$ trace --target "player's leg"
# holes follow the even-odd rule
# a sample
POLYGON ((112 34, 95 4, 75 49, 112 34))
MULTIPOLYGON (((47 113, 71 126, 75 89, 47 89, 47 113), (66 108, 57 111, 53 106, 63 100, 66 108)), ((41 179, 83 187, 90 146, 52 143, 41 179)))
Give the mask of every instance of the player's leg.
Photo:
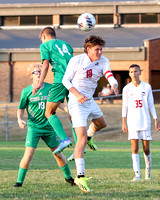
POLYGON ((88 139, 87 137, 88 142, 87 143, 90 149, 95 150, 97 150, 97 147, 93 140, 93 136, 99 132, 99 131, 107 126, 107 124, 104 118, 104 116, 101 116, 101 117, 94 119, 92 119, 92 121, 87 131, 87 133, 88 139))
POLYGON ((143 149, 144 153, 144 158, 146 167, 145 172, 145 179, 148 180, 152 180, 151 172, 151 168, 152 162, 150 148, 150 141, 148 140, 142 140, 143 149))
POLYGON ((47 101, 46 105, 46 109, 45 114, 48 119, 49 122, 53 128, 60 139, 62 140, 59 146, 55 151, 54 154, 55 152, 55 154, 60 152, 63 151, 64 148, 69 147, 72 143, 68 136, 66 134, 64 130, 61 122, 57 116, 55 114, 57 109, 61 102, 49 102, 47 101))
POLYGON ((76 168, 77 172, 77 177, 75 179, 75 184, 79 186, 79 187, 82 191, 87 193, 91 191, 87 185, 86 179, 85 176, 85 164, 84 155, 84 151, 87 141, 87 127, 76 127, 75 129, 77 136, 77 141, 74 152, 76 168))
POLYGON ((33 157, 35 150, 36 149, 40 138, 39 131, 37 128, 28 126, 28 128, 25 144, 25 152, 23 157, 20 163, 18 175, 17 182, 14 187, 18 187, 22 186, 23 183, 27 172, 29 167, 29 165, 33 157))
POLYGON ((66 182, 70 183, 72 186, 75 185, 74 180, 71 175, 71 172, 68 164, 65 157, 62 152, 59 153, 55 155, 53 152, 54 152, 54 151, 57 147, 53 148, 51 148, 52 153, 56 160, 58 165, 62 171, 65 177, 66 182))
POLYGON ((143 180, 141 179, 140 168, 139 153, 138 154, 139 148, 139 140, 137 139, 131 139, 131 143, 132 155, 133 168, 135 175, 135 176, 132 181, 133 182, 143 180))
POLYGON ((26 147, 25 150, 25 152, 21 161, 20 162, 18 176, 16 184, 15 183, 14 187, 21 187, 23 183, 27 172, 29 167, 29 165, 33 157, 35 150, 35 148, 31 147, 26 147))
POLYGON ((106 127, 107 125, 107 124, 104 118, 103 113, 100 108, 96 103, 94 100, 90 100, 89 103, 90 101, 90 109, 91 111, 88 117, 90 119, 91 123, 87 131, 88 141, 88 143, 87 143, 90 149, 95 150, 97 149, 97 147, 94 143, 93 140, 93 136, 98 133, 101 129, 106 127))
POLYGON ((53 152, 55 151, 60 143, 59 139, 54 130, 51 128, 46 127, 45 132, 43 132, 43 136, 41 137, 42 139, 51 150, 56 160, 58 165, 61 169, 62 170, 65 177, 65 180, 72 185, 74 185, 74 179, 72 178, 70 169, 68 164, 67 163, 66 159, 62 152, 55 155, 53 152))

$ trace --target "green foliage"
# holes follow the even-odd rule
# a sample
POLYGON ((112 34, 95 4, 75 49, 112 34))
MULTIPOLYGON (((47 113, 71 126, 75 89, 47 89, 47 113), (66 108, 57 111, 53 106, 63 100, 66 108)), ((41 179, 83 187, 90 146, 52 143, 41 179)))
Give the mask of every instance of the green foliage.
MULTIPOLYGON (((87 153, 85 154, 86 170, 86 177, 93 177, 88 180, 88 184, 92 191, 90 194, 86 194, 79 190, 78 186, 72 187, 67 183, 65 182, 64 177, 50 151, 43 142, 40 142, 30 166, 30 168, 28 172, 22 188, 13 188, 14 183, 16 182, 18 171, 18 166, 24 152, 24 142, 0 142, 0 199, 8 199, 21 200, 42 199, 46 200, 50 199, 79 200, 88 200, 92 199, 99 200, 107 200, 134 199, 150 200, 152 199, 159 200, 160 169, 159 171, 160 161, 159 157, 160 153, 160 142, 156 142, 152 141, 151 144, 152 159, 153 163, 152 168, 152 173, 153 179, 150 183, 144 180, 144 173, 145 167, 142 149, 140 144, 140 150, 141 172, 143 180, 142 182, 134 183, 130 183, 134 175, 132 167, 131 153, 130 146, 130 142, 97 142, 98 151, 93 152, 87 148, 87 153)), ((77 176, 74 162, 69 162, 73 177, 77 176)), ((73 148, 74 147, 64 150, 65 157, 67 157, 73 152, 73 148)))

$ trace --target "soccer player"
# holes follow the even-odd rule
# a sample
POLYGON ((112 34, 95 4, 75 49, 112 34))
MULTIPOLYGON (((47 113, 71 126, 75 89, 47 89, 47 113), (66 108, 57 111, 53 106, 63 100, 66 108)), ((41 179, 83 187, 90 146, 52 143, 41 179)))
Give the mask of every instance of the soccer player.
MULTIPOLYGON (((45 108, 47 99, 49 92, 50 89, 52 85, 48 83, 44 82, 42 83, 42 87, 38 90, 36 95, 33 96, 32 91, 34 85, 35 83, 36 85, 40 78, 41 70, 42 65, 40 64, 31 64, 28 69, 28 73, 30 77, 33 81, 33 84, 23 89, 21 95, 20 101, 17 113, 18 123, 20 128, 24 129, 25 126, 28 125, 28 129, 26 139, 25 146, 26 146, 24 155, 21 161, 20 162, 19 171, 17 181, 14 187, 21 187, 23 183, 31 161, 38 144, 38 143, 41 137, 44 142, 45 142, 52 152, 57 148, 60 142, 55 132, 45 116, 45 108), (23 115, 26 108, 28 115, 28 121, 26 125, 26 123, 23 119, 23 115)), ((65 157, 62 152, 57 154, 53 154, 59 166, 63 172, 65 177, 65 180, 72 185, 74 185, 74 180, 71 175, 70 169, 65 157)))
POLYGON ((49 122, 61 140, 59 147, 52 153, 56 154, 60 152, 65 148, 71 145, 72 143, 68 136, 67 136, 59 119, 55 114, 57 109, 60 104, 64 102, 64 100, 68 93, 68 91, 64 86, 62 83, 62 79, 64 74, 66 70, 67 65, 70 59, 73 55, 73 49, 68 43, 58 39, 56 39, 56 34, 54 29, 50 27, 46 27, 41 31, 40 36, 42 43, 40 46, 41 58, 43 64, 40 79, 38 83, 33 86, 33 95, 35 95, 37 91, 41 88, 48 71, 49 65, 50 64, 53 66, 52 70, 54 73, 54 81, 50 90, 50 93, 47 100, 46 107, 45 115, 47 118, 49 122))
POLYGON ((84 43, 84 49, 85 53, 71 58, 68 64, 66 72, 63 78, 62 82, 69 91, 69 100, 68 105, 69 113, 71 116, 72 122, 76 132, 77 138, 77 144, 76 142, 74 153, 77 172, 77 176, 75 179, 75 184, 79 186, 82 191, 87 193, 91 191, 87 184, 85 174, 85 168, 84 151, 87 141, 87 134, 90 138, 103 128, 105 128, 107 125, 102 112, 98 105, 94 102, 93 95, 97 86, 97 81, 104 75, 111 85, 113 90, 116 95, 118 94, 118 82, 114 77, 110 69, 110 65, 109 60, 102 55, 102 49, 105 44, 104 40, 98 36, 92 35, 86 39, 84 43), (92 121, 87 132, 87 130, 87 117, 92 121))
POLYGON ((139 152, 139 140, 142 140, 143 149, 144 153, 144 158, 146 166, 145 173, 145 179, 148 180, 152 180, 151 171, 151 166, 152 162, 150 148, 150 140, 152 140, 151 133, 151 121, 149 112, 149 108, 150 110, 154 120, 155 125, 155 129, 158 130, 160 129, 157 119, 156 111, 154 105, 154 101, 152 91, 150 84, 141 81, 140 78, 141 73, 140 66, 136 64, 134 64, 129 67, 129 75, 131 79, 131 83, 127 84, 123 89, 123 93, 122 95, 123 99, 122 112, 122 129, 124 133, 128 133, 128 138, 131 142, 132 155, 133 167, 135 175, 135 176, 132 181, 133 182, 142 180, 140 172, 139 155, 138 150, 139 152), (127 125, 126 122, 126 116, 127 118, 127 125))

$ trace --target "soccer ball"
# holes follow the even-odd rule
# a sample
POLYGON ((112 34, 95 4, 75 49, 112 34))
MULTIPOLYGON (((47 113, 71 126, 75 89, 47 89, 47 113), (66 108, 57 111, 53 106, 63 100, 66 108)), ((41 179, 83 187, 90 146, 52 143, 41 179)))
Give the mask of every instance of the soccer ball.
POLYGON ((77 21, 77 23, 80 29, 84 31, 88 31, 92 30, 95 26, 96 22, 95 18, 92 14, 88 13, 84 13, 80 15, 77 21))

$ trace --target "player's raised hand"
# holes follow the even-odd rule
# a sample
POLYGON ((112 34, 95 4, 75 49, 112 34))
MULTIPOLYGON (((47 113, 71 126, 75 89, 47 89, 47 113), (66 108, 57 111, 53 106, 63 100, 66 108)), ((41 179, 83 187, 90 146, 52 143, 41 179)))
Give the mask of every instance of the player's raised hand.
POLYGON ((117 84, 113 84, 112 87, 113 92, 114 90, 115 95, 118 95, 119 91, 118 90, 118 85, 117 84))

